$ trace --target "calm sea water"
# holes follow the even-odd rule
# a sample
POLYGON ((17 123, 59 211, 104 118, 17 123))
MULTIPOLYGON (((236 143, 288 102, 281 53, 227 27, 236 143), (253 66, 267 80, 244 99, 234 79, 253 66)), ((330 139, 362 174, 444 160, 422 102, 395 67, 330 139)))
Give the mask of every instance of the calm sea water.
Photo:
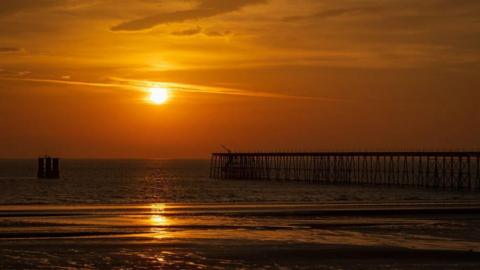
POLYGON ((174 203, 257 202, 339 202, 349 201, 358 202, 366 201, 381 202, 385 201, 466 200, 480 200, 480 194, 473 192, 426 190, 394 187, 327 185, 317 185, 305 183, 225 180, 217 180, 209 179, 209 160, 61 160, 62 178, 57 180, 40 180, 35 178, 36 170, 36 160, 0 160, 0 204, 120 204, 143 203, 174 203))

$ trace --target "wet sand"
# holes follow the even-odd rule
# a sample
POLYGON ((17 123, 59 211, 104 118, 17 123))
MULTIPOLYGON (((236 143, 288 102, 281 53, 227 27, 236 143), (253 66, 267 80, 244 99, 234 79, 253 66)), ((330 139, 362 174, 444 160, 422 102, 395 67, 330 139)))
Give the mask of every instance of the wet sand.
POLYGON ((144 268, 187 269, 238 268, 273 269, 291 268, 298 269, 480 269, 480 204, 468 201, 452 203, 425 203, 417 202, 314 204, 162 204, 140 205, 74 205, 0 206, 0 269, 68 267, 92 269, 97 268, 144 268))

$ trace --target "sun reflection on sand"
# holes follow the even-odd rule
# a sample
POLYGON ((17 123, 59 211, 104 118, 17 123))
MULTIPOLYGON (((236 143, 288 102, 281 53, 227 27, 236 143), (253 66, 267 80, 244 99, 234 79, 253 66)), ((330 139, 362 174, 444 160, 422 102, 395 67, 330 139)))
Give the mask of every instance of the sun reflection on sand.
POLYGON ((169 219, 164 216, 165 208, 165 204, 152 204, 150 208, 151 208, 151 213, 150 217, 149 222, 152 226, 161 226, 168 225, 169 223, 169 219))
POLYGON ((163 213, 165 211, 166 205, 162 203, 154 203, 156 204, 152 204, 151 203, 150 208, 153 213, 163 213))
POLYGON ((165 216, 158 215, 154 215, 150 217, 150 221, 151 225, 156 226, 160 226, 167 225, 169 224, 168 220, 169 221, 165 216))
POLYGON ((164 238, 168 237, 169 234, 165 227, 169 225, 171 225, 171 220, 164 215, 165 210, 166 206, 165 204, 152 204, 150 207, 151 211, 151 215, 149 216, 148 223, 152 226, 151 231, 154 234, 153 237, 158 239, 159 238, 164 238))

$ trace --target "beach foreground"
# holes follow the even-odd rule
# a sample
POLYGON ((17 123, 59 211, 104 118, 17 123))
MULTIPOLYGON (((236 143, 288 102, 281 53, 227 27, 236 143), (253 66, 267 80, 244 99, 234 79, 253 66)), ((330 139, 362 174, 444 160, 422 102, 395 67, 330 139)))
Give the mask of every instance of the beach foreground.
POLYGON ((166 204, 132 205, 74 205, 0 206, 0 268, 42 268, 61 267, 102 268, 146 268, 191 269, 238 268, 277 269, 282 268, 315 269, 477 269, 480 265, 480 204, 466 201, 453 203, 423 203, 419 202, 306 204, 166 204))

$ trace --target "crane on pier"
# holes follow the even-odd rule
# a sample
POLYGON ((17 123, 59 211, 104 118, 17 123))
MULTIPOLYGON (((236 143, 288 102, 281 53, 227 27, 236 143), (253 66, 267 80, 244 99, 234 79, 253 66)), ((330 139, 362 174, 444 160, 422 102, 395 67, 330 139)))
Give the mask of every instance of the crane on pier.
MULTIPOLYGON (((223 168, 223 169, 226 173, 229 169, 230 171, 230 167, 234 166, 234 161, 233 156, 231 156, 229 155, 228 160, 223 168)), ((221 147, 229 154, 232 154, 232 151, 224 145, 222 144, 221 143, 221 147)))
POLYGON ((224 145, 223 144, 220 146, 230 154, 232 153, 232 151, 224 145))

